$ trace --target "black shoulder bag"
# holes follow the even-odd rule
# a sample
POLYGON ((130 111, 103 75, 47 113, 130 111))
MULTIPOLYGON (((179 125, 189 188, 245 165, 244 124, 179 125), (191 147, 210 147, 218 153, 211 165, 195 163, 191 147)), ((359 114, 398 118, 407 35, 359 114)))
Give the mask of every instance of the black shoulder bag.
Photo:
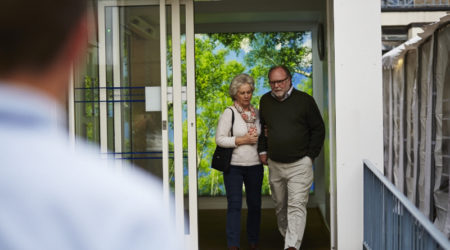
MULTIPOLYGON (((217 145, 214 154, 213 154, 211 167, 214 169, 224 172, 228 172, 234 148, 224 148, 217 145)), ((231 136, 233 136, 234 115, 234 111, 230 108, 232 112, 232 121, 231 132, 231 136)))

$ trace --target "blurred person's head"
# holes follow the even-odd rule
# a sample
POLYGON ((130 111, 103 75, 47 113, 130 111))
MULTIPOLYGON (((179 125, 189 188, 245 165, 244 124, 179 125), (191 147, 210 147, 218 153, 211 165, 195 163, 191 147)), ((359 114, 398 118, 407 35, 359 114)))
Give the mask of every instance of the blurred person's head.
POLYGON ((78 59, 83 53, 86 45, 87 37, 86 0, 41 0, 37 1, 23 0, 2 0, 0 4, 0 81, 17 83, 36 88, 55 98, 60 99, 63 90, 67 88, 67 82, 72 63, 78 59), (65 76, 65 81, 61 82, 65 76))

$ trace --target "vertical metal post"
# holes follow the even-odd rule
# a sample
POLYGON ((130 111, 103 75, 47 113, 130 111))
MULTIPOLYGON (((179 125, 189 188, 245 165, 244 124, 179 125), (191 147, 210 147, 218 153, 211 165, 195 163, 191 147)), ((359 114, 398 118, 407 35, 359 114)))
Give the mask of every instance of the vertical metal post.
POLYGON ((105 5, 101 2, 99 2, 98 7, 98 26, 99 48, 99 96, 99 104, 100 126, 100 150, 102 154, 102 157, 106 157, 107 147, 107 108, 106 77, 106 56, 105 19, 105 5))
POLYGON ((162 150, 163 184, 163 193, 164 201, 168 207, 169 203, 169 165, 168 132, 168 111, 167 88, 167 41, 166 18, 166 0, 160 0, 159 6, 160 12, 160 60, 161 74, 161 107, 162 129, 162 150))
POLYGON ((189 249, 198 249, 198 242, 197 195, 197 158, 196 135, 196 114, 195 99, 196 101, 195 92, 195 57, 194 50, 195 52, 194 39, 194 11, 193 0, 186 0, 186 60, 187 82, 187 102, 188 136, 188 165, 189 187, 189 230, 190 234, 189 241, 189 249))
MULTIPOLYGON (((122 153, 122 125, 121 98, 121 72, 120 61, 121 63, 120 52, 121 47, 120 44, 120 39, 119 8, 121 8, 117 6, 112 8, 112 28, 113 36, 112 42, 113 48, 112 52, 113 66, 113 83, 114 91, 113 89, 114 111, 114 152, 117 153, 115 158, 122 158, 121 151, 122 153)), ((120 169, 122 165, 122 160, 116 160, 114 165, 120 169)))
POLYGON ((184 227, 184 204, 183 181, 183 167, 182 128, 182 116, 181 71, 181 47, 180 43, 181 39, 180 34, 180 5, 179 0, 172 0, 172 49, 173 79, 173 105, 174 127, 174 154, 175 188, 175 216, 178 233, 183 233, 184 227))

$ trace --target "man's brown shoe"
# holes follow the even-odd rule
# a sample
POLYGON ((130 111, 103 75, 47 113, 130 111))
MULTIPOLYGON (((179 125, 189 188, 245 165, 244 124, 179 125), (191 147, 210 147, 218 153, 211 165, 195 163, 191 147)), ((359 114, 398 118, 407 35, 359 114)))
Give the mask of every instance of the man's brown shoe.
POLYGON ((235 246, 231 246, 233 247, 229 247, 229 250, 239 250, 239 248, 235 246))

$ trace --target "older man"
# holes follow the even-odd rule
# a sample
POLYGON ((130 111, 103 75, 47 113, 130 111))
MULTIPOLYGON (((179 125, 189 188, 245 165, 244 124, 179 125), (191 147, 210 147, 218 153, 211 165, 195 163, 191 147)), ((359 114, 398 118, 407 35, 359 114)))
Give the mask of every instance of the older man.
POLYGON ((284 248, 291 250, 300 249, 306 221, 306 207, 309 196, 309 190, 313 181, 313 160, 319 155, 324 139, 325 132, 324 123, 319 110, 313 98, 307 94, 294 88, 292 84, 292 77, 286 66, 274 66, 269 71, 268 75, 271 91, 262 96, 260 103, 260 112, 261 126, 266 129, 266 133, 261 133, 258 144, 258 149, 261 161, 269 167, 269 178, 273 201, 274 199, 279 230, 285 239, 284 248))

